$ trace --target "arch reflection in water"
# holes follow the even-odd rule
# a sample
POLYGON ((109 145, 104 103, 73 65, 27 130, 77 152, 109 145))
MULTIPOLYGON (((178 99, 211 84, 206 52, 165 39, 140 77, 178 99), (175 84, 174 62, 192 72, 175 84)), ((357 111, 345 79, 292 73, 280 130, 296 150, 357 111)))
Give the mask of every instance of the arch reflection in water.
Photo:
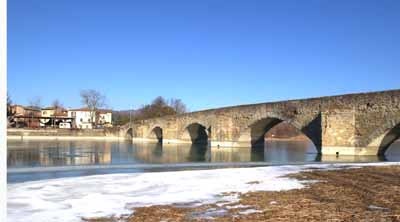
POLYGON ((264 161, 271 162, 307 162, 318 161, 319 155, 314 146, 312 142, 308 140, 268 140, 265 142, 264 155, 264 161))
POLYGON ((136 160, 142 163, 172 163, 195 162, 247 162, 251 161, 251 154, 252 150, 250 147, 246 148, 222 148, 210 147, 206 144, 165 144, 163 145, 159 143, 144 143, 142 144, 135 144, 134 148, 134 152, 132 154, 136 160))
MULTIPOLYGON (((322 155, 317 152, 314 145, 310 141, 304 140, 267 140, 265 143, 265 147, 257 148, 253 148, 251 157, 251 161, 262 161, 274 163, 278 163, 303 162, 373 162, 391 160, 392 159, 387 158, 386 159, 376 155, 365 156, 343 155, 338 156, 332 155, 322 155)), ((394 156, 390 155, 393 160, 394 156)), ((398 157, 396 161, 400 160, 398 157)))
POLYGON ((400 141, 393 143, 387 151, 385 159, 380 159, 376 156, 333 156, 319 156, 316 151, 312 148, 312 144, 305 141, 267 140, 265 146, 260 149, 249 148, 222 148, 210 147, 204 144, 177 144, 141 143, 139 144, 126 141, 45 141, 31 140, 33 141, 8 141, 8 157, 7 162, 9 167, 61 166, 76 165, 119 164, 173 163, 196 162, 236 162, 261 161, 285 164, 289 162, 313 162, 318 161, 329 162, 333 161, 354 162, 362 162, 386 160, 393 161, 400 161, 400 141))
POLYGON ((8 141, 8 156, 7 158, 8 166, 18 167, 27 166, 56 166, 75 165, 98 164, 108 164, 111 160, 111 147, 112 143, 101 141, 55 141, 38 141, 34 140, 32 141, 8 141))
POLYGON ((251 147, 231 148, 221 148, 213 147, 209 150, 211 150, 210 155, 211 153, 211 161, 214 162, 249 162, 251 161, 252 151, 251 147))
POLYGON ((189 156, 190 150, 187 146, 183 147, 175 144, 163 145, 160 143, 143 143, 139 144, 134 144, 134 151, 132 154, 136 160, 142 163, 172 163, 187 162, 187 157, 189 156))
POLYGON ((251 148, 211 148, 206 144, 174 144, 148 143, 133 143, 128 141, 36 141, 9 141, 8 146, 8 167, 56 166, 79 165, 112 164, 124 164, 165 163, 204 162, 229 162, 250 161, 251 152, 251 148))

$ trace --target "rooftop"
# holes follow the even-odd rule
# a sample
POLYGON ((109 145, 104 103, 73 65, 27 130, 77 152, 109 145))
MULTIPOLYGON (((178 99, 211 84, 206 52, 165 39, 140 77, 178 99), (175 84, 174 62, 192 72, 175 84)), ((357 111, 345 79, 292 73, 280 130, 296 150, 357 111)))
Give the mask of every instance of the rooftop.
MULTIPOLYGON (((84 108, 70 109, 67 111, 85 111, 90 112, 91 110, 87 107, 82 107, 84 108)), ((97 109, 97 111, 99 111, 101 113, 110 113, 113 111, 110 109, 97 109)))

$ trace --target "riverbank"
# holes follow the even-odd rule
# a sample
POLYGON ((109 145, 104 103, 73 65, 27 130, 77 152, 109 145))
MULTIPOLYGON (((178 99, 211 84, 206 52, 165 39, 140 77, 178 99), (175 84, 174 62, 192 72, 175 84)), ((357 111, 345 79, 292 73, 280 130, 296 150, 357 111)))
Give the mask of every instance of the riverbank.
POLYGON ((7 131, 7 140, 107 140, 112 140, 125 139, 124 135, 120 135, 120 131, 119 128, 90 129, 28 129, 8 128, 7 131))
MULTIPOLYGON (((360 168, 346 168, 338 170, 321 170, 321 168, 311 171, 307 171, 283 176, 302 181, 307 187, 300 189, 295 189, 283 191, 260 191, 244 193, 238 193, 240 201, 233 203, 218 202, 213 204, 204 204, 193 207, 188 207, 183 204, 175 205, 164 205, 135 208, 133 214, 122 219, 129 222, 148 221, 262 221, 400 221, 400 165, 392 166, 368 166, 360 168)), ((110 218, 85 219, 85 221, 96 222, 117 221, 122 218, 110 218)), ((257 184, 261 182, 255 180, 247 183, 257 184)))

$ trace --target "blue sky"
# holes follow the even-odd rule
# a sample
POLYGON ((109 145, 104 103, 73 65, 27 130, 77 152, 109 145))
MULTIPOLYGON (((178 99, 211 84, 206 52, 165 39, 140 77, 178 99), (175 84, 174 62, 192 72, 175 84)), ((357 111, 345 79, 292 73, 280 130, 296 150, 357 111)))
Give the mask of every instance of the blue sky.
POLYGON ((8 4, 8 91, 15 103, 27 104, 32 97, 41 96, 43 105, 49 105, 54 99, 59 99, 66 107, 81 107, 79 93, 83 89, 96 89, 106 94, 109 107, 116 109, 137 108, 159 95, 169 98, 180 98, 187 104, 191 111, 224 106, 299 98, 400 88, 400 1, 394 0, 268 0, 203 0, 199 1, 173 0, 166 1, 144 0, 140 1, 130 0, 10 0, 8 4))

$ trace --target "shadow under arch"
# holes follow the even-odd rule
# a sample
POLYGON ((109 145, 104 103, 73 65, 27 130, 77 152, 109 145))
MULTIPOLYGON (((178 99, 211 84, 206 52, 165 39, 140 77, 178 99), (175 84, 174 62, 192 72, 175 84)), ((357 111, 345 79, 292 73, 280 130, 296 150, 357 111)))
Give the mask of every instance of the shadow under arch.
POLYGON ((400 138, 400 123, 397 123, 394 127, 385 133, 384 137, 382 139, 379 144, 378 151, 377 155, 380 156, 384 157, 386 152, 389 148, 396 140, 400 138))
POLYGON ((125 138, 128 139, 132 139, 133 137, 133 130, 134 129, 130 128, 126 131, 125 136, 125 138))
POLYGON ((158 143, 162 143, 163 135, 163 131, 161 127, 157 126, 153 128, 151 132, 156 139, 157 139, 158 143))
POLYGON ((260 149, 258 148, 264 148, 265 140, 265 136, 269 131, 280 123, 284 122, 296 129, 309 139, 313 144, 319 154, 321 153, 322 139, 321 115, 319 114, 310 122, 305 126, 303 128, 299 128, 296 124, 293 123, 288 120, 283 120, 278 118, 272 117, 268 117, 260 119, 255 122, 248 127, 250 127, 251 143, 252 148, 260 149))
POLYGON ((211 127, 208 128, 208 129, 204 126, 198 123, 192 123, 186 127, 186 129, 189 134, 192 144, 208 144, 209 142, 209 136, 211 132, 211 127))

